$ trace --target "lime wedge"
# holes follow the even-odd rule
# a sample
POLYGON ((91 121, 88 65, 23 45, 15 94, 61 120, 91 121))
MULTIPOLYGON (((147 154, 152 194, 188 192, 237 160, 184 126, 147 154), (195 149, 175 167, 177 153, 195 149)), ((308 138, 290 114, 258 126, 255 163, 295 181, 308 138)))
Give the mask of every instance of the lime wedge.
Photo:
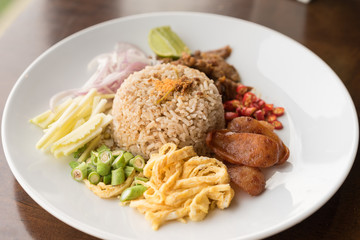
POLYGON ((162 57, 166 57, 179 58, 183 52, 190 53, 189 49, 176 33, 172 31, 170 26, 160 26, 162 27, 157 27, 150 30, 148 37, 148 42, 150 47, 158 56, 162 57))

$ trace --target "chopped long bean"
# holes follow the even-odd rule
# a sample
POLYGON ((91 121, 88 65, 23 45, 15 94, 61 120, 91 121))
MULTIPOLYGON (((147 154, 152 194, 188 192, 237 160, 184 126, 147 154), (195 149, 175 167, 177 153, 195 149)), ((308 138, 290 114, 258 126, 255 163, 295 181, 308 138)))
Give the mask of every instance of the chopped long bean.
POLYGON ((122 202, 136 199, 143 195, 143 194, 147 189, 147 187, 143 185, 137 185, 133 186, 124 190, 121 195, 120 197, 120 201, 122 201, 122 202))
POLYGON ((119 185, 123 183, 124 183, 125 179, 125 175, 124 170, 121 166, 120 168, 118 168, 114 170, 112 170, 111 185, 119 185))
POLYGON ((148 182, 149 180, 149 179, 144 177, 135 177, 134 180, 136 181, 139 180, 137 181, 148 182))
POLYGON ((135 168, 135 170, 139 171, 139 172, 143 171, 143 169, 145 165, 145 161, 143 157, 139 155, 136 156, 129 161, 129 165, 135 168))
POLYGON ((100 161, 104 163, 109 163, 110 161, 110 166, 113 160, 114 159, 111 151, 109 150, 105 150, 99 153, 98 162, 100 161))
POLYGON ((111 183, 112 176, 111 172, 110 174, 103 176, 103 180, 104 184, 108 185, 109 184, 111 183))
POLYGON ((125 152, 124 155, 124 157, 126 165, 127 165, 132 158, 134 158, 134 155, 133 154, 129 152, 125 152))
POLYGON ((79 181, 84 180, 82 179, 86 178, 87 174, 87 166, 85 162, 82 163, 73 169, 71 172, 72 177, 76 180, 79 181))
POLYGON ((91 172, 88 176, 88 180, 90 183, 95 185, 99 183, 101 178, 101 176, 96 172, 91 172))
POLYGON ((113 151, 112 152, 113 156, 116 157, 124 153, 126 151, 122 150, 115 150, 113 151))
POLYGON ((115 159, 112 164, 113 169, 116 169, 121 167, 125 167, 126 165, 125 159, 124 156, 125 151, 121 151, 115 159))
POLYGON ((87 163, 87 172, 88 176, 91 172, 96 172, 96 166, 91 163, 87 163))
MULTIPOLYGON (((97 185, 101 180, 106 186, 110 184, 114 186, 124 183, 126 179, 136 171, 141 172, 146 164, 144 158, 139 155, 135 156, 131 153, 120 149, 112 151, 106 145, 102 145, 95 150, 91 150, 94 146, 92 148, 88 147, 87 151, 90 156, 87 161, 71 161, 69 164, 72 169, 71 174, 75 180, 79 181, 87 178, 91 184, 97 185)), ((146 186, 142 186, 140 182, 147 182, 149 179, 142 177, 136 177, 133 181, 137 181, 135 186, 126 191, 121 199, 124 201, 134 199, 142 195, 146 188, 146 186)), ((79 149, 77 154, 83 150, 79 149)))
POLYGON ((96 166, 98 161, 98 153, 94 151, 91 151, 91 160, 92 164, 96 166))
POLYGON ((102 176, 108 175, 109 174, 111 170, 111 166, 113 159, 113 157, 111 151, 107 150, 103 150, 99 155, 97 165, 97 172, 102 176))
POLYGON ((105 150, 110 151, 110 148, 105 145, 100 145, 102 146, 98 147, 96 151, 100 153, 100 152, 105 151, 105 150))
POLYGON ((134 167, 126 166, 124 169, 125 174, 126 178, 130 176, 133 172, 134 171, 135 171, 134 167))
POLYGON ((108 175, 110 173, 111 169, 111 165, 107 163, 101 162, 103 161, 98 161, 97 168, 97 172, 102 176, 108 175))

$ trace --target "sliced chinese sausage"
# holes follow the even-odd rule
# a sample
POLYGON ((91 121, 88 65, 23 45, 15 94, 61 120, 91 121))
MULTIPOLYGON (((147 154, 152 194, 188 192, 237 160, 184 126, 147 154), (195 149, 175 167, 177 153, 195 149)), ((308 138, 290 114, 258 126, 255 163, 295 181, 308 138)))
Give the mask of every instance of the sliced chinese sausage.
POLYGON ((289 155, 289 150, 286 146, 281 140, 276 133, 273 132, 273 126, 268 123, 264 121, 259 121, 255 119, 248 117, 239 117, 234 119, 228 124, 227 129, 233 132, 242 133, 252 133, 264 135, 269 137, 278 142, 279 146, 279 159, 278 164, 282 164, 283 163, 288 159, 289 155))
POLYGON ((263 135, 251 133, 237 133, 224 129, 222 130, 216 130, 212 131, 207 134, 206 143, 211 150, 220 158, 230 163, 246 165, 247 166, 264 168, 272 166, 279 161, 279 144, 270 137, 263 135))
POLYGON ((231 181, 241 189, 249 194, 253 196, 256 196, 262 193, 265 189, 266 182, 263 174, 259 168, 250 167, 241 165, 235 165, 229 164, 228 166, 227 164, 228 170, 228 171, 231 181))

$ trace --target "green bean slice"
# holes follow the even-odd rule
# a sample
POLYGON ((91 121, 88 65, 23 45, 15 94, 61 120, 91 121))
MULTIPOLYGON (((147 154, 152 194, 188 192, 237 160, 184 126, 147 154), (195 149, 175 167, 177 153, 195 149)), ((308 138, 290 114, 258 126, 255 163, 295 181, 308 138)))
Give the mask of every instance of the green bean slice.
POLYGON ((91 151, 91 163, 96 166, 98 161, 98 153, 94 151, 91 151))
POLYGON ((124 153, 126 151, 119 149, 112 151, 113 156, 116 157, 124 153))
POLYGON ((124 154, 124 158, 126 163, 127 166, 129 162, 133 157, 134 159, 134 155, 133 154, 129 152, 125 152, 124 154))
POLYGON ((111 165, 107 163, 101 162, 103 161, 98 161, 97 168, 97 172, 102 176, 108 175, 110 173, 111 169, 111 165))
POLYGON ((142 196, 143 194, 147 189, 147 187, 143 185, 137 185, 133 186, 124 190, 119 198, 121 202, 132 200, 136 199, 142 196))
POLYGON ((100 161, 104 163, 110 163, 110 166, 114 158, 113 157, 112 152, 108 150, 105 150, 99 153, 98 162, 100 162, 100 161))
POLYGON ((86 178, 87 174, 87 166, 85 162, 82 162, 81 164, 74 168, 71 172, 71 174, 73 178, 74 179, 78 181, 80 181, 86 178))
POLYGON ((133 172, 134 171, 135 171, 134 167, 128 166, 127 165, 124 169, 125 175, 127 179, 133 172))
POLYGON ((125 151, 121 151, 123 152, 120 152, 118 156, 115 159, 112 164, 112 168, 115 169, 122 167, 125 167, 126 165, 125 159, 124 155, 125 151))
POLYGON ((124 170, 121 166, 120 168, 118 168, 114 170, 112 170, 112 172, 111 185, 116 186, 114 185, 119 185, 125 182, 125 175, 124 170))
POLYGON ((97 171, 96 166, 91 163, 86 163, 87 165, 87 172, 88 176, 91 172, 96 172, 97 171))
POLYGON ((111 172, 110 174, 103 176, 103 181, 105 185, 107 185, 111 183, 112 176, 111 172))
POLYGON ((88 175, 88 179, 90 183, 96 185, 100 182, 101 176, 96 172, 92 172, 88 175))
POLYGON ((134 180, 136 181, 137 180, 145 182, 148 182, 150 180, 148 178, 144 177, 135 177, 134 180))
POLYGON ((135 168, 135 170, 140 171, 138 172, 142 172, 145 165, 145 161, 143 157, 139 155, 136 156, 129 161, 129 165, 135 168))

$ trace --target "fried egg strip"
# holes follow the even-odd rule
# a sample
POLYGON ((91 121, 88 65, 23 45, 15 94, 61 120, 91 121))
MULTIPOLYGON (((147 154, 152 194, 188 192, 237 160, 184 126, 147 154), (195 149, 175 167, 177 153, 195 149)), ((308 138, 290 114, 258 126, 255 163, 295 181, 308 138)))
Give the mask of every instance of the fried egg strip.
POLYGON ((142 173, 151 180, 143 184, 149 188, 144 192, 143 199, 130 201, 130 207, 136 208, 140 212, 144 214, 146 219, 152 222, 152 229, 156 230, 167 221, 177 220, 185 223, 187 218, 193 221, 200 221, 204 219, 209 211, 215 207, 223 209, 229 206, 234 195, 234 192, 229 183, 230 179, 225 165, 217 159, 197 156, 192 147, 185 147, 178 150, 175 144, 171 143, 167 143, 161 147, 158 154, 152 154, 142 173))

